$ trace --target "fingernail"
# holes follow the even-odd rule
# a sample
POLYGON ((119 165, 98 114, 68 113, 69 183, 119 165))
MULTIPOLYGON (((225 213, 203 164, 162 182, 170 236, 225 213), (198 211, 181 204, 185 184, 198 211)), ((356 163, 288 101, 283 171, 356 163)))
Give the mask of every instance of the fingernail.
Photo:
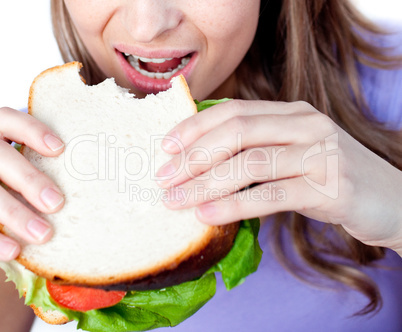
POLYGON ((201 219, 207 219, 211 218, 215 215, 217 211, 216 207, 214 203, 206 203, 196 208, 196 215, 201 219))
POLYGON ((49 148, 50 149, 53 151, 57 151, 63 148, 64 146, 64 144, 60 139, 53 135, 49 134, 44 137, 44 141, 49 148))
POLYGON ((179 133, 177 131, 173 131, 172 133, 167 134, 162 142, 162 149, 166 151, 167 152, 173 152, 181 149, 181 145, 179 133))
POLYGON ((3 257, 4 260, 10 260, 15 258, 15 254, 18 249, 18 247, 15 243, 5 240, 1 240, 0 243, 0 256, 3 257))
POLYGON ((46 206, 51 210, 57 209, 56 208, 60 205, 61 205, 64 200, 64 197, 59 193, 55 190, 51 188, 47 188, 42 191, 40 195, 41 199, 46 206))
POLYGON ((39 219, 33 219, 28 222, 27 227, 27 228, 29 232, 36 240, 41 241, 51 232, 51 228, 49 224, 46 222, 39 219))

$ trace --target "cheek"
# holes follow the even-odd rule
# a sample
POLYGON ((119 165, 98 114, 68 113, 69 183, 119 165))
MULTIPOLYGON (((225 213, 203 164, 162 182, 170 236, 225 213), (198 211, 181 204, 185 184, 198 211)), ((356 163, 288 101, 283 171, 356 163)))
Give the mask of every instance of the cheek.
POLYGON ((81 35, 95 35, 102 31, 104 27, 107 23, 114 11, 114 1, 90 0, 64 0, 66 7, 75 26, 81 35))
POLYGON ((208 40, 218 42, 225 43, 236 43, 240 44, 253 39, 259 16, 259 6, 260 0, 239 0, 235 1, 231 0, 229 1, 220 1, 220 5, 212 5, 207 9, 205 13, 198 13, 199 17, 201 17, 199 26, 208 40))
POLYGON ((254 38, 258 22, 259 14, 259 0, 239 0, 235 1, 232 0, 228 1, 221 1, 221 6, 213 6, 213 11, 208 15, 205 13, 203 21, 200 23, 200 27, 206 39, 208 55, 215 65, 220 66, 221 70, 224 69, 234 71, 248 50, 254 38))
POLYGON ((114 0, 109 1, 93 0, 65 0, 66 7, 70 15, 72 21, 85 47, 97 64, 107 76, 111 70, 108 60, 108 51, 103 40, 105 29, 110 19, 115 11, 114 0))
POLYGON ((198 73, 202 79, 200 86, 201 92, 211 93, 223 84, 236 69, 244 57, 251 45, 254 38, 257 27, 259 15, 259 0, 252 0, 242 1, 238 0, 229 2, 225 5, 212 7, 215 9, 208 16, 206 11, 199 20, 198 27, 205 39, 207 46, 205 49, 205 61, 202 65, 203 69, 201 73, 198 73), (206 79, 204 76, 208 76, 208 87, 201 88, 206 79))

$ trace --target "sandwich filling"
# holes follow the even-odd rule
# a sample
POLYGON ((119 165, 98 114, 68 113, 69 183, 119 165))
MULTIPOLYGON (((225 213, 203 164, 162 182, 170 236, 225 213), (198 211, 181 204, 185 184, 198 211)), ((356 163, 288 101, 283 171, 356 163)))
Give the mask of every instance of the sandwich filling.
POLYGON ((182 69, 189 63, 191 58, 191 54, 180 58, 150 58, 140 57, 126 53, 124 53, 126 59, 131 66, 137 71, 143 75, 149 78, 158 79, 170 79, 175 74, 182 69))

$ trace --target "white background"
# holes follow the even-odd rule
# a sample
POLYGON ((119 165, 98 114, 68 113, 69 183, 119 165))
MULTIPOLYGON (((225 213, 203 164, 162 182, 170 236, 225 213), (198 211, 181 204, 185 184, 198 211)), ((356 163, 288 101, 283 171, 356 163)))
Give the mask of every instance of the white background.
MULTIPOLYGON (((7 106, 19 109, 26 107, 29 89, 31 83, 35 76, 45 69, 62 63, 51 29, 49 1, 39 0, 16 0, 10 1, 0 0, 0 107, 7 106)), ((402 22, 402 0, 354 0, 368 16, 376 19, 402 22)))

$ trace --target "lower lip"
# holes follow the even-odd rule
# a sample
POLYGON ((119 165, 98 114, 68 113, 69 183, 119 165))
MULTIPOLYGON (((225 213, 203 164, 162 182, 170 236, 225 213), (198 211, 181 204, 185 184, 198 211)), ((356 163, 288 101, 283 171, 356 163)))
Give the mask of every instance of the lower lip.
MULTIPOLYGON (((170 79, 154 79, 143 75, 132 67, 125 58, 120 52, 116 50, 117 55, 121 66, 127 78, 132 85, 138 90, 144 93, 149 94, 155 94, 161 91, 165 91, 171 87, 170 79)), ((172 77, 183 75, 187 81, 190 75, 195 62, 197 57, 195 53, 193 53, 189 62, 184 68, 175 73, 172 77)))

